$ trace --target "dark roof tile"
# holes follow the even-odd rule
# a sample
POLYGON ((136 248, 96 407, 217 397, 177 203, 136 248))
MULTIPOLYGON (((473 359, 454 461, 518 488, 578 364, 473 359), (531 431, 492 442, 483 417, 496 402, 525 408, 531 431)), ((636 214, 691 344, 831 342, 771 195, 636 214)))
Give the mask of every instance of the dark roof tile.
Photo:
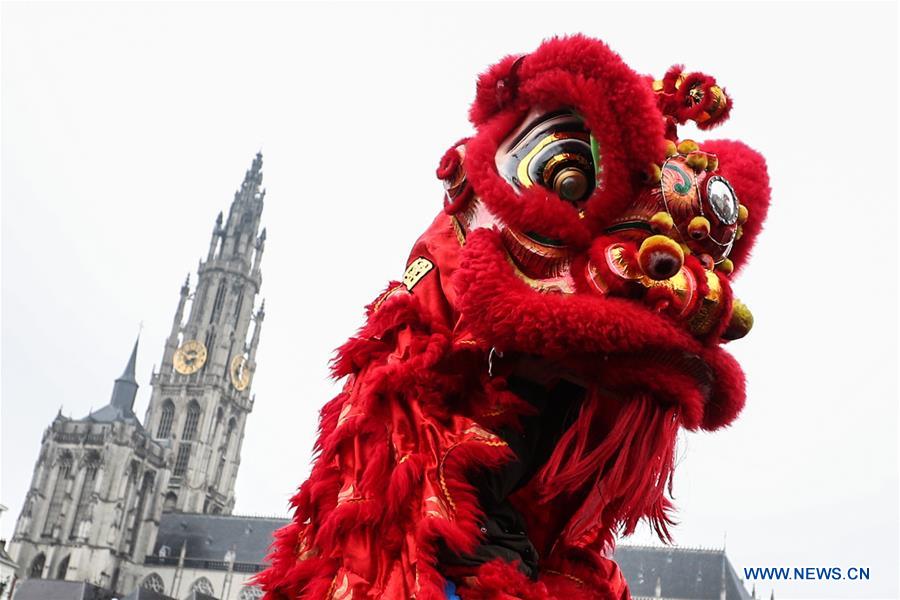
POLYGON ((726 600, 750 600, 750 596, 742 584, 723 550, 709 550, 669 547, 650 547, 621 545, 616 550, 614 557, 627 581, 633 597, 655 597, 658 582, 661 597, 672 599, 709 600, 720 600, 723 586, 726 600))
POLYGON ((152 553, 158 557, 161 547, 168 546, 168 557, 179 557, 182 545, 186 544, 185 558, 218 561, 222 561, 230 550, 234 549, 236 562, 262 564, 272 541, 272 535, 275 530, 288 524, 288 520, 271 517, 260 517, 229 515, 216 515, 174 512, 162 514, 156 544, 152 553))

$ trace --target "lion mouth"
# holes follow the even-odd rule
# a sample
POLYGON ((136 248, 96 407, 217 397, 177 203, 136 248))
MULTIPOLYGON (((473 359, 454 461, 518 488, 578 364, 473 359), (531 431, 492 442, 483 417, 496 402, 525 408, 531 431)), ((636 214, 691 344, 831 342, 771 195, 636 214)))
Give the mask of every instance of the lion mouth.
POLYGON ((490 212, 478 197, 473 197, 466 208, 451 217, 461 245, 465 244, 466 238, 471 231, 482 228, 493 229, 498 231, 509 262, 512 266, 517 277, 527 283, 536 290, 544 292, 575 293, 576 286, 572 270, 572 263, 575 256, 573 251, 562 242, 533 232, 522 233, 506 225, 502 219, 490 212))

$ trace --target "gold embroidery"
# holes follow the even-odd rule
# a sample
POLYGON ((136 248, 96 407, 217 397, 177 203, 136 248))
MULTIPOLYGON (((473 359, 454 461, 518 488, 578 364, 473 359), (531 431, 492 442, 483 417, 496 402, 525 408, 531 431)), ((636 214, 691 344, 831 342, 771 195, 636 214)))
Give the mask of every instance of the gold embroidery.
POLYGON ((444 469, 447 458, 453 450, 463 443, 472 442, 481 443, 493 447, 500 447, 509 445, 505 441, 476 425, 465 430, 463 434, 474 434, 474 437, 458 441, 450 446, 441 458, 438 467, 438 481, 442 492, 453 513, 457 512, 457 507, 451 495, 446 481, 444 469))
POLYGON ((577 583, 582 586, 584 586, 584 581, 581 579, 572 575, 549 569, 546 569, 545 572, 562 576, 567 578, 577 583))
POLYGON ((403 277, 403 283, 410 292, 423 277, 433 270, 434 264, 429 260, 423 257, 419 257, 409 264, 403 277))
POLYGON ((450 219, 456 236, 460 246, 464 246, 466 241, 466 235, 459 220, 455 216, 451 216, 450 219))
POLYGON ((316 547, 310 546, 308 536, 305 532, 301 537, 297 550, 297 560, 302 561, 317 556, 319 551, 316 547))
POLYGON ((360 499, 356 494, 355 486, 351 483, 347 483, 344 487, 337 495, 337 504, 339 505, 349 501, 360 499))
POLYGON ((327 597, 331 600, 350 600, 352 597, 352 591, 350 588, 349 578, 345 572, 339 584, 337 579, 341 576, 340 572, 333 581, 327 597))
POLYGON ((347 400, 343 406, 338 418, 336 428, 340 427, 346 422, 350 415, 352 408, 352 401, 347 400))
POLYGON ((423 504, 425 509, 424 513, 426 517, 448 520, 449 517, 442 503, 438 497, 433 495, 424 499, 423 504))
POLYGON ((506 251, 506 258, 509 264, 513 267, 514 275, 537 291, 542 292, 559 292, 569 294, 574 293, 574 287, 565 278, 561 277, 552 279, 540 280, 532 278, 523 273, 510 254, 506 251))
POLYGON ((374 303, 372 309, 375 313, 387 299, 392 296, 398 291, 405 287, 401 284, 391 288, 382 294, 374 303))

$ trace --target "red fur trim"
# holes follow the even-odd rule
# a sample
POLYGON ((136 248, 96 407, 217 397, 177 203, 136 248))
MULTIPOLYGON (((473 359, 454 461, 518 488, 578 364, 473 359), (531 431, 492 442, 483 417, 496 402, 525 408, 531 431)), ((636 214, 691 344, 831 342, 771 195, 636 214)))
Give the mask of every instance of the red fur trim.
POLYGON ((716 118, 712 118, 697 125, 700 130, 706 131, 717 127, 726 121, 727 121, 733 108, 733 98, 728 93, 726 89, 722 87, 723 94, 725 94, 726 102, 725 106, 716 118))
MULTIPOLYGON (((716 85, 716 80, 712 77, 703 73, 695 72, 685 74, 683 65, 675 65, 667 71, 662 81, 662 89, 657 92, 657 101, 660 109, 667 119, 667 139, 677 140, 676 124, 683 124, 690 120, 696 120, 705 112, 712 107, 714 99, 713 95, 707 92, 709 88, 716 85), (700 102, 696 103, 688 94, 695 86, 703 89, 704 93, 700 102), (679 76, 684 79, 678 83, 679 76)), ((725 88, 721 88, 727 103, 715 116, 697 124, 698 128, 702 130, 709 130, 725 122, 729 118, 733 103, 725 88)))
POLYGON ((728 425, 736 418, 744 406, 745 398, 745 380, 743 372, 739 364, 730 354, 715 347, 709 347, 700 352, 699 357, 716 375, 712 383, 712 389, 709 400, 704 407, 703 421, 700 426, 705 430, 712 431, 728 425))
MULTIPOLYGON (((460 151, 464 151, 464 146, 469 138, 463 138, 457 142, 444 154, 436 171, 436 177, 444 182, 446 187, 448 181, 453 182, 463 169, 460 151)), ((444 212, 449 215, 455 214, 470 201, 474 193, 472 187, 466 181, 461 184, 461 189, 455 192, 455 196, 451 198, 449 191, 445 193, 444 204, 444 212)))
POLYGON ((553 594, 562 600, 569 600, 573 598, 592 598, 598 600, 630 600, 631 596, 624 578, 616 563, 597 552, 588 550, 575 553, 571 556, 550 561, 540 579, 553 594))
POLYGON ((511 78, 513 65, 519 60, 520 56, 516 55, 508 55, 491 67, 478 78, 476 86, 476 99, 469 111, 469 118, 472 123, 478 125, 495 115, 502 107, 497 94, 497 89, 499 81, 511 78))
POLYGON ((684 72, 684 65, 680 64, 677 64, 670 67, 665 74, 663 78, 663 90, 668 93, 674 94, 676 90, 676 84, 678 77, 684 72))
POLYGON ((686 75, 682 83, 675 93, 675 100, 679 108, 677 116, 682 123, 686 121, 695 119, 707 109, 712 103, 713 97, 709 94, 704 94, 700 102, 695 104, 688 94, 691 89, 696 86, 703 88, 707 88, 715 84, 715 79, 703 73, 695 72, 686 75))
POLYGON ((630 596, 620 573, 613 563, 607 560, 600 566, 589 566, 567 561, 555 566, 560 570, 551 568, 543 572, 538 581, 532 581, 517 570, 515 566, 498 559, 481 566, 474 576, 466 578, 457 589, 462 600, 572 600, 576 598, 586 600, 627 600, 630 596))
POLYGON ((480 566, 475 575, 465 579, 458 588, 458 593, 463 600, 556 600, 556 596, 552 595, 542 583, 533 581, 524 575, 513 565, 498 559, 480 566))

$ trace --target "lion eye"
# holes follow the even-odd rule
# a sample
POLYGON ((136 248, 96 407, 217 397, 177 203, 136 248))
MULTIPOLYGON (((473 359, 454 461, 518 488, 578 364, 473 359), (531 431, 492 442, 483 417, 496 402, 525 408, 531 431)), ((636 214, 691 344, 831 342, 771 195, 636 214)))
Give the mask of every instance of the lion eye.
POLYGON ((542 115, 531 121, 514 136, 500 147, 509 149, 498 153, 497 162, 499 172, 509 183, 518 189, 525 189, 538 185, 553 191, 563 200, 574 204, 585 201, 595 189, 597 177, 590 133, 581 119, 571 112, 564 111, 542 115))
POLYGON ((590 191, 589 178, 581 169, 570 167, 560 171, 553 177, 552 184, 552 189, 564 200, 575 203, 585 200, 590 191))

